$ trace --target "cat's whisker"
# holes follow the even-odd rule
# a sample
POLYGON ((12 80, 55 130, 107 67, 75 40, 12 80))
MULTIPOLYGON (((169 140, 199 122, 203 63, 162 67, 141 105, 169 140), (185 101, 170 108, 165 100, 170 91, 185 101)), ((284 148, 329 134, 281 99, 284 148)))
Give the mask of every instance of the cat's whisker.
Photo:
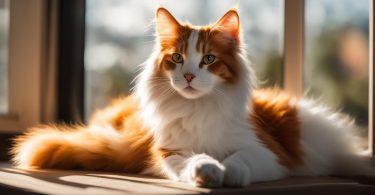
POLYGON ((151 81, 156 83, 160 82, 163 83, 167 83, 171 80, 167 79, 153 79, 149 81, 151 81))
POLYGON ((156 76, 152 76, 151 79, 154 78, 169 78, 167 77, 156 76))
POLYGON ((197 82, 202 83, 209 83, 211 81, 205 80, 201 81, 203 80, 197 80, 197 82))
POLYGON ((166 84, 170 83, 170 79, 165 79, 159 78, 161 79, 152 79, 150 80, 152 84, 166 84))
POLYGON ((160 93, 159 93, 158 97, 164 99, 165 97, 166 96, 174 94, 172 93, 174 90, 174 89, 170 87, 166 87, 166 89, 165 89, 160 93))
POLYGON ((161 81, 157 82, 154 82, 148 86, 154 87, 158 87, 168 85, 170 84, 166 81, 161 81))

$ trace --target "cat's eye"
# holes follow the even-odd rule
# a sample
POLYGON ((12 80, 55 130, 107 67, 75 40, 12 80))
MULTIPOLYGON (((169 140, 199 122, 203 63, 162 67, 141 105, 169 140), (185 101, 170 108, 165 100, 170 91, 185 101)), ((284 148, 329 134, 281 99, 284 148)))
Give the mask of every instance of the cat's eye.
POLYGON ((172 60, 176 63, 182 63, 183 62, 183 58, 181 54, 177 53, 173 53, 172 56, 172 60))
POLYGON ((204 63, 202 64, 207 64, 205 65, 213 63, 215 60, 215 56, 210 54, 208 55, 203 56, 202 62, 204 63))

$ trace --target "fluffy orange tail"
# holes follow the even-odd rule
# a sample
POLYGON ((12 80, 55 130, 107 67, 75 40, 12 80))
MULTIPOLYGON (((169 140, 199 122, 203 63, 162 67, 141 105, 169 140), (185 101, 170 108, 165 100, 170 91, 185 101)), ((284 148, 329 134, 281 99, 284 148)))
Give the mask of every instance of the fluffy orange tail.
POLYGON ((137 115, 137 104, 130 97, 115 101, 112 105, 96 114, 88 126, 55 126, 49 125, 31 128, 26 133, 15 139, 15 143, 11 152, 13 156, 13 162, 20 167, 27 168, 48 168, 71 169, 101 170, 114 171, 124 171, 130 173, 137 173, 145 169, 153 159, 154 154, 152 145, 153 140, 150 134, 139 122, 137 115))
POLYGON ((128 140, 120 133, 103 126, 83 127, 78 126, 74 127, 54 126, 43 126, 30 129, 29 131, 15 140, 15 145, 12 150, 13 160, 16 165, 26 168, 51 168, 70 169, 105 170, 125 171, 135 173, 142 170, 150 157, 150 148, 146 146, 151 144, 152 140, 146 137, 132 143, 128 140))

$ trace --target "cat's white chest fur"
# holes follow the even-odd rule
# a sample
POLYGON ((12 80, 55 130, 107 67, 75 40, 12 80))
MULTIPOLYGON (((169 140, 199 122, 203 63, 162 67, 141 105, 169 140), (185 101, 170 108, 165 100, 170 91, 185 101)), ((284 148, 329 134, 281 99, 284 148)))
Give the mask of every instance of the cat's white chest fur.
POLYGON ((163 116, 163 122, 154 129, 156 138, 156 143, 161 147, 176 150, 181 150, 193 153, 205 153, 214 156, 219 159, 223 159, 236 148, 248 145, 254 135, 249 131, 249 127, 244 116, 241 120, 241 116, 233 117, 233 113, 231 113, 231 109, 225 108, 225 105, 220 105, 220 100, 213 100, 208 98, 194 101, 189 101, 188 103, 174 102, 169 102, 168 106, 160 111, 163 116), (169 112, 172 110, 176 111, 173 113, 169 112), (241 140, 248 140, 245 142, 241 140))
POLYGON ((180 118, 177 118, 171 121, 168 126, 172 126, 172 128, 166 128, 161 130, 166 134, 162 139, 162 143, 171 146, 191 150, 197 153, 208 152, 212 147, 217 145, 222 142, 224 130, 228 128, 224 121, 225 118, 219 109, 215 107, 212 103, 208 102, 196 102, 184 107, 186 114, 180 118), (170 140, 168 136, 172 136, 170 140))
MULTIPOLYGON (((238 76, 239 80, 236 85, 224 84, 217 86, 211 93, 196 99, 190 99, 183 97, 177 91, 172 90, 171 83, 163 81, 156 82, 151 78, 158 79, 160 78, 154 78, 154 62, 159 53, 155 53, 146 63, 145 69, 139 77, 135 94, 137 95, 140 101, 143 122, 153 132, 155 141, 159 147, 174 150, 185 151, 189 153, 206 153, 218 159, 223 159, 229 154, 236 150, 256 144, 257 138, 250 129, 250 125, 247 120, 248 111, 247 107, 250 95, 251 82, 247 66, 242 66, 238 76)), ((248 64, 245 55, 239 55, 237 60, 244 64, 248 64)))

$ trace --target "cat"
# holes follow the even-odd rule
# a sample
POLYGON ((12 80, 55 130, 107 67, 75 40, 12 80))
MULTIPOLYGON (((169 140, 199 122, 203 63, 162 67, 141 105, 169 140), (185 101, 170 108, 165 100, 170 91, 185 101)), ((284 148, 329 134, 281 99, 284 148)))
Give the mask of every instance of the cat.
POLYGON ((16 138, 11 152, 14 164, 22 168, 47 168, 113 171, 148 175, 168 178, 172 180, 185 182, 198 187, 218 188, 223 186, 240 187, 248 185, 254 182, 275 180, 291 176, 340 175, 346 176, 365 175, 373 175, 374 171, 370 164, 369 158, 362 156, 356 146, 357 141, 351 132, 356 128, 353 121, 310 100, 294 98, 278 89, 256 89, 256 80, 247 57, 240 28, 240 18, 237 9, 228 10, 216 23, 206 26, 195 26, 178 21, 167 9, 159 7, 156 12, 156 43, 153 53, 143 65, 143 69, 136 79, 136 87, 131 95, 114 100, 112 104, 94 114, 86 126, 42 125, 28 129, 24 134, 16 138))

